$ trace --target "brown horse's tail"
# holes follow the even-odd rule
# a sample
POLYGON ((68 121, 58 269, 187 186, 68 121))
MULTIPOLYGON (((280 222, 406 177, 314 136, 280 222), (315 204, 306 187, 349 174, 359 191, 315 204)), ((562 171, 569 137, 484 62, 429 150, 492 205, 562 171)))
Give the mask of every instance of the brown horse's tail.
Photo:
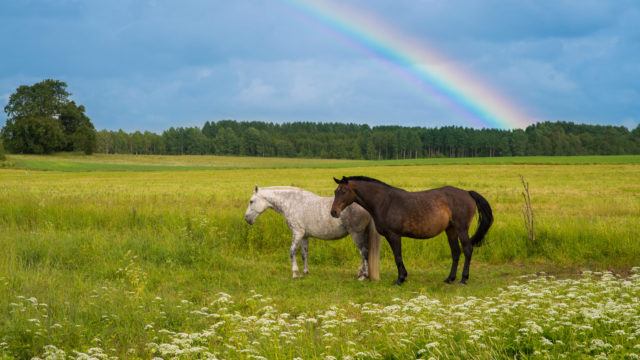
POLYGON ((482 196, 478 193, 474 191, 469 191, 470 196, 473 198, 476 203, 479 215, 478 222, 478 227, 475 233, 470 240, 474 247, 481 246, 486 234, 491 226, 493 222, 493 217, 492 210, 487 200, 482 196))
POLYGON ((368 242, 368 261, 369 279, 376 281, 380 279, 380 237, 376 229, 373 219, 372 218, 367 226, 368 242))

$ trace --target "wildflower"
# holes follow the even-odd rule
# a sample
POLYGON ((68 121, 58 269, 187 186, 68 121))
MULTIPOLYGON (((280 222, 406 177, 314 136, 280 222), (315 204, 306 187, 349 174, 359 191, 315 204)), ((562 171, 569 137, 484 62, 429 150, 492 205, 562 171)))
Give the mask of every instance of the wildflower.
POLYGON ((425 347, 426 349, 430 349, 433 348, 438 347, 439 343, 439 342, 435 341, 437 342, 431 342, 426 344, 425 347))
POLYGON ((553 344, 553 342, 545 337, 543 336, 541 339, 541 343, 546 346, 552 346, 553 344))

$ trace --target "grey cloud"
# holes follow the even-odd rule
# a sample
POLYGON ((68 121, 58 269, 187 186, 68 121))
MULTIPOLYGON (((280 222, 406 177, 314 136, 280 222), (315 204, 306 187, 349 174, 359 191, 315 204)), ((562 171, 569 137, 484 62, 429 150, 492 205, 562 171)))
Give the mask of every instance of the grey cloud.
MULTIPOLYGON (((438 91, 407 80, 404 74, 371 57, 338 31, 283 2, 260 0, 223 2, 197 1, 172 2, 123 0, 114 2, 57 1, 0 3, 0 39, 6 49, 0 69, 0 94, 10 94, 18 85, 52 77, 67 81, 75 98, 85 105, 98 127, 154 130, 224 118, 279 121, 303 120, 368 122, 374 124, 437 125, 469 123, 434 94, 438 91)), ((634 1, 460 1, 426 0, 373 1, 353 0, 349 4, 373 13, 409 36, 425 41, 540 118, 609 123, 632 122, 640 118, 640 100, 637 80, 640 74, 640 4, 634 1)))

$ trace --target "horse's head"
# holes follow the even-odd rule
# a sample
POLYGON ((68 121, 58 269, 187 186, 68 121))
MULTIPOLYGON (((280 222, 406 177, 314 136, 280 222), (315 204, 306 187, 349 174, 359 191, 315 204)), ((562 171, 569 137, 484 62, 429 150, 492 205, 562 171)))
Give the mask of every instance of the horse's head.
POLYGON ((343 210, 354 202, 356 198, 356 194, 352 187, 351 187, 347 178, 343 176, 341 180, 334 178, 334 180, 338 185, 334 193, 334 200, 331 209, 331 214, 334 218, 338 218, 343 210))
POLYGON ((263 212, 271 206, 269 202, 261 196, 259 190, 258 186, 256 186, 253 193, 246 211, 244 217, 247 222, 252 225, 257 217, 263 212))

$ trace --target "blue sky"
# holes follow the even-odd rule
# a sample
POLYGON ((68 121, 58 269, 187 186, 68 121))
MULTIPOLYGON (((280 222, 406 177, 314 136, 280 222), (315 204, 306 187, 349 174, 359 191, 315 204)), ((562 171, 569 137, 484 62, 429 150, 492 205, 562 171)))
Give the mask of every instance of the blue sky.
MULTIPOLYGON (((413 126, 472 125, 397 73, 393 69, 318 20, 280 0, 195 1, 61 1, 4 0, 0 2, 0 42, 3 46, 0 68, 0 102, 3 106, 17 86, 55 77, 66 82, 74 100, 86 106, 87 111, 97 128, 160 131, 171 126, 201 126, 206 120, 323 121, 367 123, 371 125, 394 124, 413 126)), ((640 121, 640 25, 640 1, 556 1, 347 0, 349 5, 373 15, 407 36, 424 41, 495 89, 536 119, 636 126, 640 121)))

